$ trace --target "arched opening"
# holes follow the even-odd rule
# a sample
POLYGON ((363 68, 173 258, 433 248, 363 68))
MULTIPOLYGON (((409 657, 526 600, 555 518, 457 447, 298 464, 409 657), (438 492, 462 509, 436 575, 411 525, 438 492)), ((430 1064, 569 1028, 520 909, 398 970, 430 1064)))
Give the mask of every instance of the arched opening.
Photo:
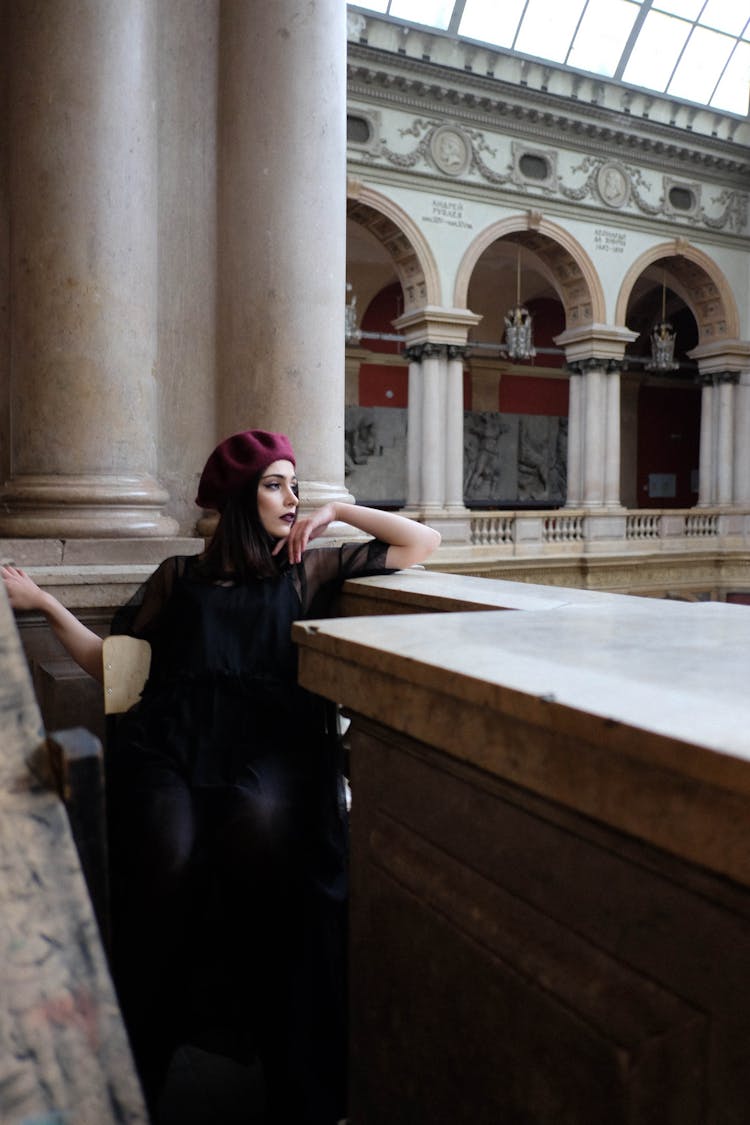
POLYGON ((350 184, 347 208, 347 302, 353 302, 357 334, 346 341, 345 464, 347 486, 359 502, 394 508, 402 507, 406 499, 406 463, 408 395, 408 366, 393 321, 406 311, 439 302, 438 273, 430 251, 417 228, 392 202, 363 186, 350 184))
MULTIPOLYGON (((703 309, 704 332, 711 314, 695 297, 696 267, 686 269, 684 259, 667 255, 648 264, 632 285, 627 301, 626 324, 639 335, 626 349, 626 373, 623 379, 622 467, 621 500, 628 508, 686 508, 694 506, 698 498, 701 399, 697 365, 689 353, 699 344, 700 328, 694 309, 703 309), (660 368, 653 353, 652 334, 660 323, 668 323, 674 336, 672 368, 660 368)), ((708 279, 703 275, 700 286, 705 296, 708 279)))
POLYGON ((566 327, 572 313, 578 323, 583 315, 591 316, 582 275, 568 252, 540 231, 527 229, 505 233, 485 245, 475 262, 467 285, 467 306, 483 318, 471 334, 467 370, 468 392, 464 422, 465 504, 472 508, 554 508, 566 503, 568 388, 564 351, 553 342, 566 327), (533 326, 534 356, 517 360, 503 353, 506 314, 519 303, 529 311, 533 326))

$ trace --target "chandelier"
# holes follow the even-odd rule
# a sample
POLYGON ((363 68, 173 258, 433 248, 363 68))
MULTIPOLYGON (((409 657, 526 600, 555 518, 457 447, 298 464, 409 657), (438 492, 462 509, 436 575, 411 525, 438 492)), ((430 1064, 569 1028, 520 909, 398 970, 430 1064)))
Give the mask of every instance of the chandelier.
POLYGON ((679 363, 674 360, 674 351, 676 340, 676 334, 671 323, 666 320, 666 284, 663 276, 662 287, 662 302, 661 319, 652 329, 650 338, 651 344, 651 361, 646 366, 646 371, 662 372, 673 371, 679 369, 679 363))
POLYGON ((521 246, 518 242, 517 251, 516 288, 516 302, 514 307, 509 310, 504 319, 505 327, 505 335, 501 351, 502 355, 513 360, 527 360, 533 358, 536 354, 533 344, 533 328, 531 315, 526 307, 521 304, 521 246))
MULTIPOLYGON (((358 322, 356 306, 357 299, 356 294, 352 294, 350 301, 345 302, 345 341, 347 346, 356 346, 360 343, 361 337, 361 333, 358 327, 358 322)), ((352 292, 352 283, 346 282, 346 293, 352 292)))

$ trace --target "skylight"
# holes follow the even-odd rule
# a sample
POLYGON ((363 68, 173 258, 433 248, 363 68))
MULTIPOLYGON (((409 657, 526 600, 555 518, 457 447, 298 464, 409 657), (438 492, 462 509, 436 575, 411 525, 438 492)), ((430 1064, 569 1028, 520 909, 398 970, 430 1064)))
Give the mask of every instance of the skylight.
POLYGON ((747 116, 750 87, 750 0, 501 0, 375 0, 371 3, 356 3, 355 7, 507 50, 606 77, 741 116, 747 116))

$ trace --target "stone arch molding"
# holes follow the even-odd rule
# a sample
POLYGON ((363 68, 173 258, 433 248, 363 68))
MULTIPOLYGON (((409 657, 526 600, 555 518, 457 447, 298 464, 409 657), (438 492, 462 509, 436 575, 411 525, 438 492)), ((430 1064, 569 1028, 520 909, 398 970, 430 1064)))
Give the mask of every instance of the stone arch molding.
POLYGON ((563 228, 547 220, 536 211, 499 220, 479 234, 465 252, 457 271, 454 299, 455 308, 466 307, 469 285, 473 271, 480 257, 493 242, 513 234, 522 234, 522 244, 538 258, 551 283, 558 293, 565 310, 565 328, 569 330, 592 324, 606 324, 606 307, 603 289, 591 259, 577 241, 563 228))
POLYGON ((683 298, 695 317, 699 333, 699 345, 737 339, 739 332, 739 314, 731 287, 718 266, 709 256, 682 238, 655 246, 641 255, 631 266, 624 277, 616 303, 615 320, 616 326, 625 326, 629 300, 636 282, 648 267, 660 260, 664 265, 667 281, 683 298))
POLYGON ((391 258, 404 294, 404 312, 430 305, 441 305, 439 273, 433 254, 421 231, 409 216, 392 200, 369 187, 350 180, 347 185, 347 216, 367 229, 377 238, 391 258))

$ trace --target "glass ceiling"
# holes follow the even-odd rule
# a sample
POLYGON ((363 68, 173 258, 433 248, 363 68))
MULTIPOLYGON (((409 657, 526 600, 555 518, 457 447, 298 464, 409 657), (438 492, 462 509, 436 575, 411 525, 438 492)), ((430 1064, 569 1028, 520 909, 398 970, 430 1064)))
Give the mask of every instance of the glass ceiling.
POLYGON ((750 85, 750 0, 377 0, 371 3, 355 3, 355 7, 435 29, 464 38, 613 79, 734 114, 747 116, 750 85))

